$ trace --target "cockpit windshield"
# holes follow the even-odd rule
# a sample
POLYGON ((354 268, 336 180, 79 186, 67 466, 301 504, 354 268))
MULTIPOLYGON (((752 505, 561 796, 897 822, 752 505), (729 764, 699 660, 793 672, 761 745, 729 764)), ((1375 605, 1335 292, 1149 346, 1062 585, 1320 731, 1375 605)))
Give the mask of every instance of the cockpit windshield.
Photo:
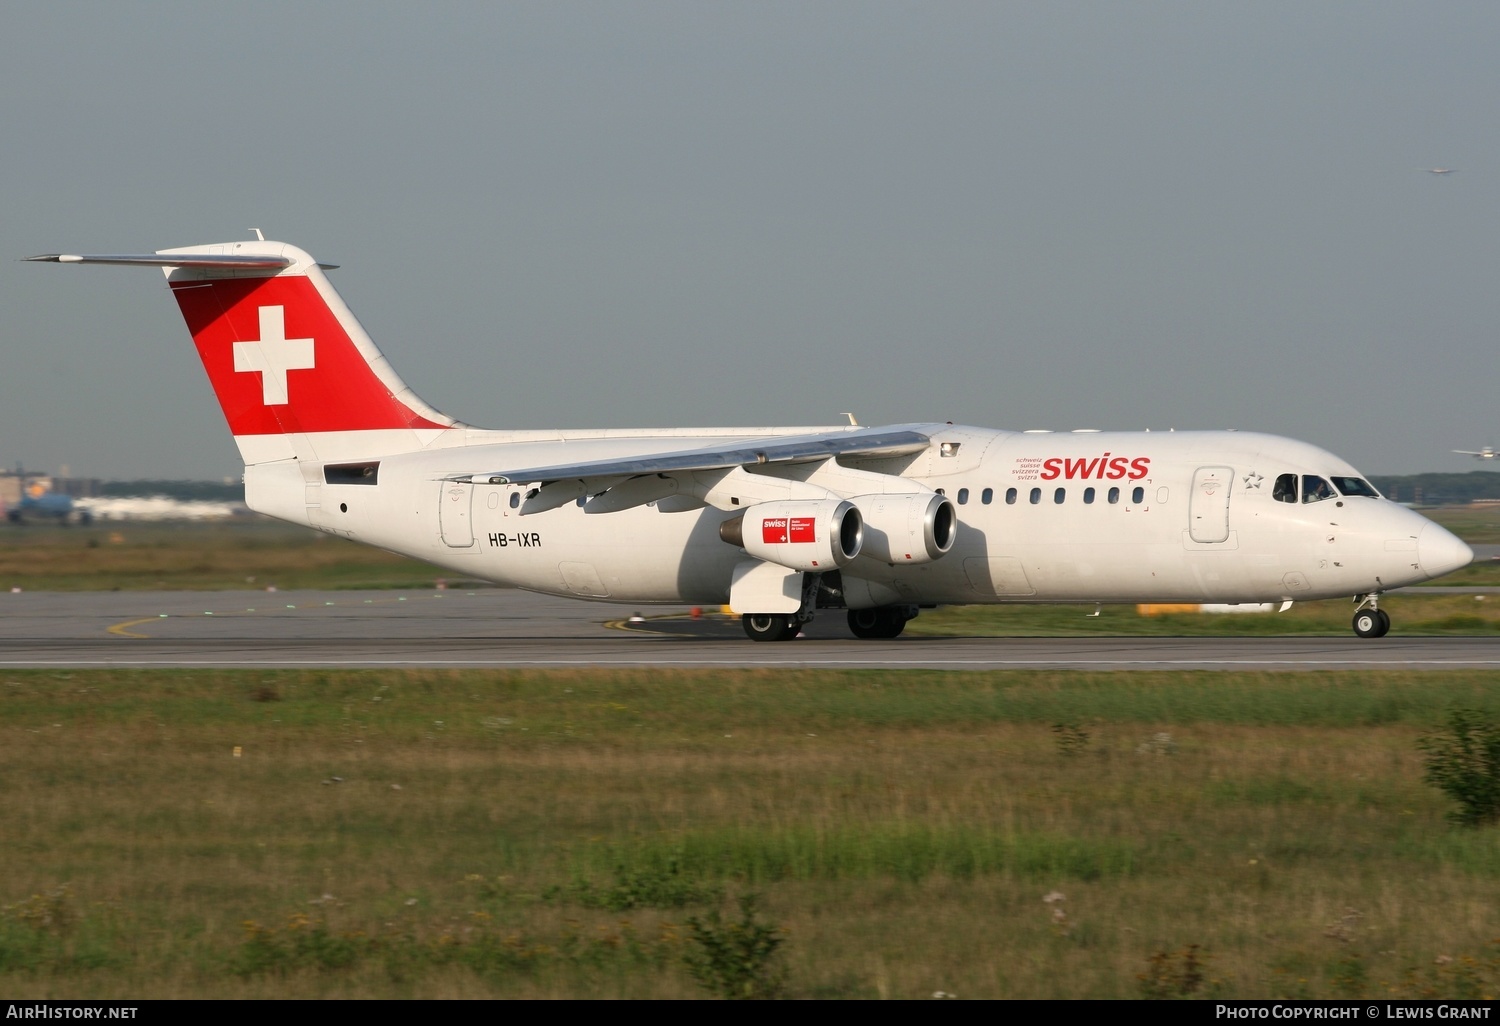
MULTIPOLYGON (((1366 481, 1360 478, 1334 476, 1332 480, 1337 488, 1337 493, 1325 478, 1314 475, 1301 475, 1300 499, 1303 504, 1334 498, 1338 495, 1380 498, 1379 493, 1366 481)), ((1299 498, 1298 475, 1291 473, 1285 473, 1278 476, 1273 484, 1272 495, 1273 500, 1289 503, 1297 503, 1299 498)))
POLYGON ((1333 489, 1325 479, 1312 475, 1302 475, 1302 503, 1311 503, 1336 497, 1333 489))

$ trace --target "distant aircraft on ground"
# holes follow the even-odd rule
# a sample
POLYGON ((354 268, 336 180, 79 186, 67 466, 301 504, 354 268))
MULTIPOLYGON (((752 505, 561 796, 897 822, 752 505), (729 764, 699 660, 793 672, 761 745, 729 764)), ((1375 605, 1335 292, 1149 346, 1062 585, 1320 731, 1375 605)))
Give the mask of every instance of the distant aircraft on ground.
POLYGON ((1491 460, 1497 458, 1497 451, 1492 446, 1484 446, 1479 451, 1451 450, 1457 454, 1471 455, 1480 460, 1491 460))
POLYGON ((1444 528, 1379 495, 1347 461, 1307 443, 1263 434, 1230 432, 1026 433, 938 423, 862 426, 581 430, 484 430, 456 421, 426 404, 401 381, 309 254, 288 244, 257 239, 132 255, 43 255, 29 260, 161 267, 186 322, 245 463, 246 504, 257 511, 422 559, 461 574, 547 594, 635 603, 731 604, 755 641, 791 640, 820 608, 843 609, 857 638, 895 638, 921 608, 950 603, 1258 603, 1354 596, 1356 634, 1379 638, 1391 624, 1378 599, 1387 590, 1440 576, 1470 563, 1472 550, 1444 528))
POLYGON ((34 520, 52 520, 66 524, 88 524, 92 519, 89 511, 78 507, 71 496, 51 490, 40 481, 33 481, 23 486, 20 499, 16 504, 4 509, 5 518, 11 523, 18 524, 34 520))

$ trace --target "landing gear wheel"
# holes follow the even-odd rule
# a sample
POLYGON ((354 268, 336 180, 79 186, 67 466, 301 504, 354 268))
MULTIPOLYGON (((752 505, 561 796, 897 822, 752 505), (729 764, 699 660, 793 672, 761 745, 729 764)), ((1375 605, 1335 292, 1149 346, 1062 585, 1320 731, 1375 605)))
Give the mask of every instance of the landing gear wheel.
POLYGON ((1361 638, 1376 638, 1384 636, 1390 629, 1390 620, 1388 615, 1379 609, 1363 609, 1356 612, 1352 621, 1353 631, 1361 638))
POLYGON ((889 607, 880 607, 871 609, 849 610, 847 617, 850 630, 858 639, 893 639, 903 632, 907 619, 900 609, 889 607))
POLYGON ((767 642, 789 640, 795 638, 798 632, 798 625, 795 619, 782 614, 743 614, 742 625, 746 634, 751 640, 767 642))

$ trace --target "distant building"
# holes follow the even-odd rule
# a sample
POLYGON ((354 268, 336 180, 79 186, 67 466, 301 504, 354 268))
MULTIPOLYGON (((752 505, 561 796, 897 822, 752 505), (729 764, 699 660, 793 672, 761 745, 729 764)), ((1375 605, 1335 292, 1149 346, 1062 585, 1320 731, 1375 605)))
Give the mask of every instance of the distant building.
POLYGON ((59 477, 53 480, 53 490, 59 493, 68 495, 74 498, 86 498, 95 496, 99 494, 102 483, 98 478, 81 478, 59 477))

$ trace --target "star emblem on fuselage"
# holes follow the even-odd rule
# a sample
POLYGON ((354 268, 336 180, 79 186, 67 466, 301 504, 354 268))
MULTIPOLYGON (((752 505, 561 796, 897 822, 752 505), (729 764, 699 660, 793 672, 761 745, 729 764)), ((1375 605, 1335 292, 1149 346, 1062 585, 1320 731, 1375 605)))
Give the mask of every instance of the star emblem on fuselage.
POLYGON ((1243 481, 1247 489, 1258 489, 1263 481, 1263 476, 1255 471, 1252 471, 1244 476, 1243 481))

